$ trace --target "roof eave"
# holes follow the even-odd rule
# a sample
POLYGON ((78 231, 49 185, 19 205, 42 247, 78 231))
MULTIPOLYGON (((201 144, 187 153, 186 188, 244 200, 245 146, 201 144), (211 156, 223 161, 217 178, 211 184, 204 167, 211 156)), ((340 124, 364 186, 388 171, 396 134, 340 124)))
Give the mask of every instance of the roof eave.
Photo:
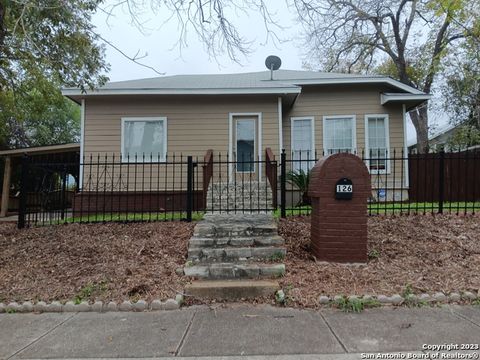
POLYGON ((425 93, 419 90, 398 81, 389 77, 359 77, 357 78, 338 78, 316 79, 312 79, 300 80, 292 82, 293 84, 298 85, 323 85, 346 84, 387 84, 391 86, 404 91, 410 94, 424 95, 425 93))
POLYGON ((83 92, 78 89, 62 89, 62 95, 70 98, 74 98, 90 96, 121 95, 229 95, 252 94, 273 94, 277 95, 288 94, 297 94, 301 92, 301 87, 296 87, 260 88, 240 88, 218 89, 101 89, 83 92))
POLYGON ((389 93, 381 94, 381 106, 390 103, 401 103, 407 105, 407 111, 431 99, 432 95, 421 93, 423 94, 415 94, 389 93))
POLYGON ((13 149, 1 150, 0 153, 0 157, 7 156, 12 156, 12 157, 25 155, 32 154, 36 155, 43 154, 59 152, 63 152, 80 151, 80 143, 65 143, 67 144, 50 145, 29 147, 13 149))

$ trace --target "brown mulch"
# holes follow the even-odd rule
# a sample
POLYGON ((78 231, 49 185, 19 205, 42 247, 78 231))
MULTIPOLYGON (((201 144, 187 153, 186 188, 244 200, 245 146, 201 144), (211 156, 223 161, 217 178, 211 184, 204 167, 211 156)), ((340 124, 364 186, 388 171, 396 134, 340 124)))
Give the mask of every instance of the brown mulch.
MULTIPOLYGON (((90 300, 161 299, 174 297, 189 280, 176 274, 175 270, 186 262, 187 243, 193 232, 194 223, 177 222, 149 223, 50 226, 17 230, 14 224, 0 223, 0 302, 32 300, 63 301, 71 300, 80 294, 90 300)), ((317 263, 309 251, 310 231, 309 217, 293 217, 280 221, 279 232, 286 239, 287 251, 286 264, 287 272, 281 283, 290 298, 289 306, 316 307, 318 295, 385 294, 403 293, 408 284, 414 292, 459 291, 468 290, 476 292, 480 289, 480 216, 438 216, 423 215, 395 217, 369 217, 369 252, 376 255, 365 265, 357 266, 317 263)), ((257 299, 253 302, 272 302, 272 299, 257 299)))
POLYGON ((286 267, 287 271, 286 276, 281 281, 284 288, 289 289, 293 305, 312 307, 317 305, 318 296, 324 294, 333 296, 339 294, 349 295, 380 294, 390 295, 404 292, 408 284, 415 293, 424 292, 433 293, 439 291, 447 292, 468 290, 476 292, 480 290, 480 217, 447 215, 442 216, 420 215, 422 216, 372 217, 368 220, 369 254, 378 256, 370 259, 366 265, 358 266, 318 263, 309 252, 310 234, 310 217, 294 217, 280 221, 279 232, 286 239, 287 247, 286 267))
POLYGON ((174 297, 177 291, 182 291, 186 279, 176 274, 175 270, 185 264, 188 240, 192 235, 194 223, 176 222, 155 223, 83 225, 77 224, 39 227, 22 230, 17 230, 14 224, 0 224, 0 301, 51 300, 72 300, 79 294, 90 299, 109 300, 168 298, 174 297))

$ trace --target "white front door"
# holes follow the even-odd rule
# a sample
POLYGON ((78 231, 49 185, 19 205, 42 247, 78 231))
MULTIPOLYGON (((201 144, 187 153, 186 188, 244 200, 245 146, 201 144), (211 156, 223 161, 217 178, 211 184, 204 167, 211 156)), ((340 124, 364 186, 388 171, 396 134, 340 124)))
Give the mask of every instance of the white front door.
POLYGON ((262 166, 258 166, 262 161, 262 117, 261 113, 229 113, 229 175, 230 181, 240 178, 246 179, 247 174, 249 179, 262 180, 262 166))
POLYGON ((307 171, 311 169, 314 165, 315 154, 314 137, 314 119, 310 117, 296 117, 291 119, 291 145, 293 165, 293 171, 301 171, 299 170, 307 171))

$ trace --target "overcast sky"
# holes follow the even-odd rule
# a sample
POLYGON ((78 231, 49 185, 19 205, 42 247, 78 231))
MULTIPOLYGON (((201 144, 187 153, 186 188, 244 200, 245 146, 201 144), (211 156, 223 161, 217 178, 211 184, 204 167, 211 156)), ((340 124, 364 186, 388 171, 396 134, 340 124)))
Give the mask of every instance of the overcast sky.
MULTIPOLYGON (((264 60, 267 56, 273 54, 278 55, 282 60, 282 69, 301 70, 304 57, 301 47, 302 42, 299 36, 301 27, 295 22, 295 10, 287 7, 284 1, 267 0, 270 10, 278 24, 282 25, 283 29, 275 29, 282 41, 276 41, 272 38, 266 41, 266 33, 262 19, 259 15, 252 12, 248 14, 236 14, 232 17, 241 34, 251 42, 251 54, 247 57, 240 57, 240 64, 233 61, 226 55, 219 56, 215 59, 210 58, 203 45, 198 40, 195 34, 191 31, 187 39, 187 46, 180 50, 178 43, 178 26, 174 19, 165 24, 166 16, 161 14, 154 14, 147 10, 140 18, 144 26, 143 32, 131 23, 131 16, 123 9, 117 8, 113 15, 109 17, 103 12, 98 12, 94 17, 93 21, 101 35, 129 56, 133 57, 137 52, 145 57, 139 61, 167 75, 209 73, 233 73, 265 70, 264 60)), ((107 45, 106 54, 107 60, 112 67, 108 75, 111 81, 134 79, 159 76, 155 71, 141 66, 129 60, 118 51, 107 45)), ((415 138, 414 126, 409 122, 407 129, 409 139, 415 138)), ((443 127, 445 120, 440 120, 438 127, 443 127)))
MULTIPOLYGON (((117 9, 112 16, 107 19, 107 15, 99 11, 94 18, 94 23, 101 34, 129 56, 134 56, 137 52, 148 55, 140 61, 167 75, 203 73, 227 73, 257 71, 265 70, 264 60, 269 55, 274 54, 280 56, 282 60, 282 69, 302 69, 302 54, 299 47, 294 46, 299 42, 297 37, 298 27, 295 23, 293 9, 288 9, 283 1, 269 1, 270 9, 278 23, 285 28, 275 30, 283 42, 275 41, 271 38, 266 42, 266 34, 261 17, 253 12, 236 14, 232 18, 243 36, 251 42, 251 54, 247 57, 240 57, 241 64, 235 63, 227 55, 219 56, 216 60, 209 57, 203 45, 199 43, 198 39, 192 30, 187 39, 187 47, 180 50, 177 42, 179 33, 176 22, 172 20, 165 24, 166 17, 147 12, 141 16, 146 29, 143 34, 138 28, 130 23, 130 17, 124 9, 117 9)), ((107 47, 107 59, 111 66, 111 70, 108 75, 112 81, 159 76, 153 70, 142 67, 130 61, 112 47, 107 47)))

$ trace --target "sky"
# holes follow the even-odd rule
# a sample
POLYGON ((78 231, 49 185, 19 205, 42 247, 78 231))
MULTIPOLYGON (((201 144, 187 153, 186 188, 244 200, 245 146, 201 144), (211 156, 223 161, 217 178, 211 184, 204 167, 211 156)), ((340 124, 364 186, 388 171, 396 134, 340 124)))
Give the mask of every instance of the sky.
MULTIPOLYGON (((282 69, 297 70, 303 70, 302 65, 305 55, 302 50, 301 28, 296 21, 294 9, 287 7, 284 1, 272 0, 266 0, 274 19, 282 28, 274 29, 280 40, 271 37, 266 41, 267 34, 261 16, 254 12, 233 14, 232 19, 242 35, 251 42, 250 47, 251 53, 246 57, 240 57, 240 63, 234 62, 226 54, 220 55, 216 58, 211 58, 192 30, 187 37, 187 46, 181 49, 178 45, 178 23, 173 19, 167 22, 167 17, 163 14, 155 13, 147 9, 139 15, 139 19, 142 23, 142 29, 132 23, 132 19, 125 8, 116 8, 111 17, 103 12, 98 12, 93 19, 94 24, 101 35, 128 56, 133 57, 137 54, 144 57, 138 61, 156 70, 137 65, 111 46, 106 47, 106 58, 111 67, 108 76, 111 81, 116 81, 160 76, 157 72, 167 75, 211 73, 233 73, 265 70, 265 58, 269 55, 278 55, 282 60, 282 69)), ((407 137, 410 142, 415 139, 415 131, 409 119, 407 129, 407 137)), ((445 121, 441 119, 436 128, 445 126, 445 121)), ((117 2, 110 0, 110 4, 117 2)))
MULTIPOLYGON (((187 47, 180 49, 177 43, 178 37, 178 27, 174 19, 165 24, 166 16, 149 12, 140 17, 146 30, 142 33, 137 26, 131 24, 131 18, 125 9, 115 9, 114 16, 108 17, 104 12, 98 12, 92 20, 100 34, 129 56, 134 56, 137 52, 148 55, 140 61, 145 64, 166 75, 210 73, 228 73, 258 71, 265 70, 264 60, 267 56, 274 54, 282 58, 282 69, 288 69, 297 70, 302 69, 302 56, 297 35, 299 29, 294 20, 292 9, 288 9, 283 1, 275 1, 269 0, 269 7, 276 20, 285 29, 277 29, 276 33, 281 37, 281 41, 271 38, 266 42, 266 33, 261 16, 254 12, 234 14, 232 18, 243 36, 250 42, 251 54, 247 57, 240 57, 240 64, 233 61, 226 54, 219 56, 215 59, 211 58, 194 33, 190 32, 187 38, 187 47)), ((107 60, 111 65, 111 69, 108 75, 111 81, 115 81, 158 76, 156 72, 138 65, 128 59, 109 45, 106 50, 107 60)))

